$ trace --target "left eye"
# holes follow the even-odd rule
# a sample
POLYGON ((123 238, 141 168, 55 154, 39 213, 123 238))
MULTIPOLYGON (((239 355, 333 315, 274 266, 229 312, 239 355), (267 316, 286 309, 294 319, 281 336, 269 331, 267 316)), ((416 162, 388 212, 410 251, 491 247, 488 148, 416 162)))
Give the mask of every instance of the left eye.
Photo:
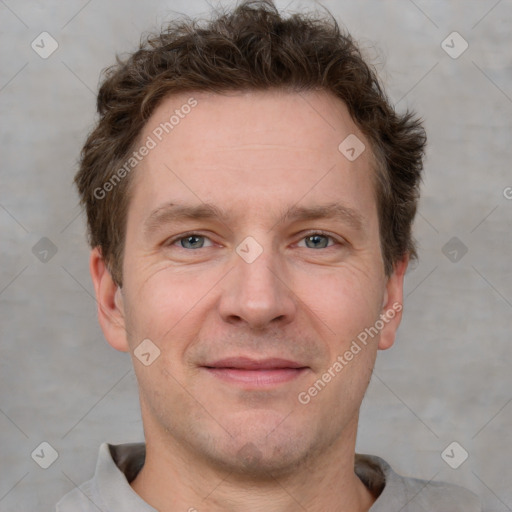
POLYGON ((306 236, 304 239, 306 248, 322 249, 335 244, 329 244, 329 241, 333 241, 332 237, 320 233, 317 233, 306 236))
POLYGON ((209 241, 211 246, 211 242, 207 237, 200 235, 192 234, 178 239, 173 243, 179 243, 182 248, 187 249, 199 249, 205 247, 205 241, 209 241))

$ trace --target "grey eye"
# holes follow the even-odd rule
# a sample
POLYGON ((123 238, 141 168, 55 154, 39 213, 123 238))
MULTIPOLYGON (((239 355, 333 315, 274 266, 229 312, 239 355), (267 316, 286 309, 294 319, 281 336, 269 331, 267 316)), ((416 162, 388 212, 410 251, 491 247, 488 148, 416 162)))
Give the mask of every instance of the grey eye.
POLYGON ((309 248, 325 248, 328 246, 330 237, 323 235, 319 234, 316 234, 305 237, 306 245, 309 248))
POLYGON ((181 246, 182 247, 186 249, 196 249, 201 248, 204 246, 205 238, 204 236, 198 235, 191 235, 180 239, 179 241, 181 246))

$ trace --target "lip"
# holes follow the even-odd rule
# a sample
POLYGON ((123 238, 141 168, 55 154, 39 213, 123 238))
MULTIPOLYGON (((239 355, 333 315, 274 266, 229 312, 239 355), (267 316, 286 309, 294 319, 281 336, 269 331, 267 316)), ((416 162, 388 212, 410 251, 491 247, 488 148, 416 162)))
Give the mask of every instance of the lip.
POLYGON ((216 361, 203 366, 211 375, 224 381, 233 384, 241 385, 246 388, 266 388, 291 381, 297 378, 309 369, 308 367, 295 361, 278 358, 271 358, 260 360, 244 357, 233 357, 216 361))
POLYGON ((306 366, 295 361, 278 358, 269 358, 261 360, 245 357, 229 357, 204 365, 206 368, 230 368, 242 370, 262 370, 285 369, 293 369, 306 368, 306 366))

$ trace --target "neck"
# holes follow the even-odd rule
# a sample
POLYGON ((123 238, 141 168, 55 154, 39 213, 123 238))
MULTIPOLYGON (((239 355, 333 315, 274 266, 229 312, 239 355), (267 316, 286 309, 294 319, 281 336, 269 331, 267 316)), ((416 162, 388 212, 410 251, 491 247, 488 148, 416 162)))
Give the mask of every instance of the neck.
POLYGON ((275 512, 294 512, 301 509, 316 512, 332 511, 341 512, 367 512, 376 499, 354 473, 354 458, 357 417, 353 423, 347 426, 339 440, 324 453, 320 453, 286 475, 274 475, 268 474, 268 478, 256 480, 245 475, 228 472, 213 466, 196 454, 191 453, 168 435, 149 435, 146 429, 146 458, 144 466, 130 486, 148 503, 160 512, 205 512, 240 512, 249 510, 255 512, 271 510, 275 512))

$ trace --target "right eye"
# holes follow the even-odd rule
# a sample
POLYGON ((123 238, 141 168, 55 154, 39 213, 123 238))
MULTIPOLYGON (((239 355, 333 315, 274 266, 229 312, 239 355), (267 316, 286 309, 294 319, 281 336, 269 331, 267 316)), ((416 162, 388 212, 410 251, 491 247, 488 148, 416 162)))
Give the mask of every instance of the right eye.
POLYGON ((211 240, 206 236, 195 233, 188 233, 172 240, 165 245, 172 246, 179 244, 178 247, 185 249, 199 249, 205 247, 205 241, 211 242, 206 247, 212 245, 211 240))

